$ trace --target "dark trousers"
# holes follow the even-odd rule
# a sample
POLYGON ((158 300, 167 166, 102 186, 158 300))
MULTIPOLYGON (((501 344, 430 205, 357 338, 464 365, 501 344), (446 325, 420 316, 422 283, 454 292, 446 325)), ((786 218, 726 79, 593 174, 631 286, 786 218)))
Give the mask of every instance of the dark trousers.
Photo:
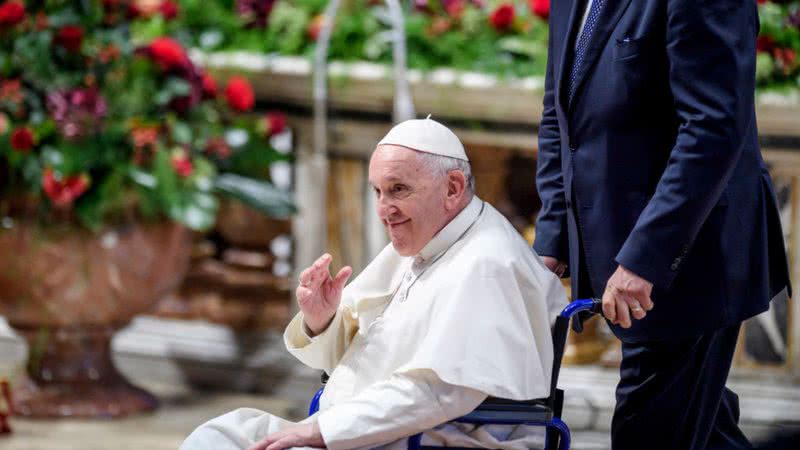
POLYGON ((681 450, 752 449, 751 445, 738 427, 739 411, 738 396, 725 386, 740 328, 738 324, 690 339, 639 343, 622 343, 621 379, 616 392, 617 402, 612 423, 612 450, 681 450))

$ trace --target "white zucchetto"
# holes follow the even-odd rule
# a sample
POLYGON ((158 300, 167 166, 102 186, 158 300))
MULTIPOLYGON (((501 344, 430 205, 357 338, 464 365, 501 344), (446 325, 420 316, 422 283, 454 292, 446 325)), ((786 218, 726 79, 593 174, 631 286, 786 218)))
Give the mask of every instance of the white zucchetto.
POLYGON ((402 122, 393 127, 377 145, 395 145, 405 147, 417 151, 469 161, 461 141, 449 128, 434 120, 429 116, 425 119, 413 119, 402 122))

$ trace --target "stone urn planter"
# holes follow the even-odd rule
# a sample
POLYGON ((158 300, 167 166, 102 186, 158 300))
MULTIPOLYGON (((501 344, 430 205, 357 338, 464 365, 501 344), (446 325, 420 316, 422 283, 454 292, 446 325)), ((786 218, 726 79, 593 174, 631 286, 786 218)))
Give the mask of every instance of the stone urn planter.
POLYGON ((183 226, 171 223, 136 223, 109 228, 98 234, 65 225, 43 225, 27 221, 6 221, 0 229, 0 312, 30 346, 26 373, 14 383, 14 410, 16 415, 36 417, 116 417, 156 408, 156 398, 131 384, 117 370, 112 362, 110 345, 113 334, 130 321, 133 316, 146 311, 160 298, 178 286, 187 270, 191 246, 190 233, 183 226))

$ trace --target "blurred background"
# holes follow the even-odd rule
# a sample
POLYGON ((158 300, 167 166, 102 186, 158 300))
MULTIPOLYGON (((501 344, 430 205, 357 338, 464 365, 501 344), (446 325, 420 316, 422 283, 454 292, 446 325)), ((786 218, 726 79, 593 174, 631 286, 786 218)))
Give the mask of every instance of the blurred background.
MULTIPOLYGON (((465 144, 476 178, 478 195, 498 208, 530 242, 535 235, 534 220, 540 204, 535 187, 537 141, 547 49, 549 0, 340 0, 61 0, 0 1, 0 377, 8 388, 0 391, 0 449, 174 449, 196 425, 229 410, 248 405, 291 419, 303 418, 320 374, 299 365, 284 350, 280 333, 296 310, 292 298, 295 275, 326 250, 334 256, 334 267, 351 264, 358 273, 387 242, 367 187, 367 162, 375 144, 396 121, 428 114, 452 127, 465 144), (10 414, 11 433, 3 433, 3 418, 10 414)), ((800 282, 800 58, 800 1, 757 0, 762 29, 757 43, 757 113, 763 153, 775 182, 794 283, 800 282)), ((745 324, 729 384, 741 397, 743 430, 755 441, 800 428, 800 306, 790 298, 745 324)), ((575 433, 574 449, 607 449, 620 352, 604 322, 594 319, 582 335, 571 335, 560 383, 567 391, 565 418, 575 433)))

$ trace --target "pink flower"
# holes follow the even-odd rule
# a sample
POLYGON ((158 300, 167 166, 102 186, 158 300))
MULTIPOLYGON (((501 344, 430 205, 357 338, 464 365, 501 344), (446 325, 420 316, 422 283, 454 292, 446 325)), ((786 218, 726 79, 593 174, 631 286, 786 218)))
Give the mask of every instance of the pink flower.
POLYGON ((49 112, 64 137, 70 139, 90 135, 100 131, 103 119, 107 113, 107 104, 105 100, 96 88, 85 89, 79 88, 66 91, 54 91, 47 94, 46 105, 49 112))

